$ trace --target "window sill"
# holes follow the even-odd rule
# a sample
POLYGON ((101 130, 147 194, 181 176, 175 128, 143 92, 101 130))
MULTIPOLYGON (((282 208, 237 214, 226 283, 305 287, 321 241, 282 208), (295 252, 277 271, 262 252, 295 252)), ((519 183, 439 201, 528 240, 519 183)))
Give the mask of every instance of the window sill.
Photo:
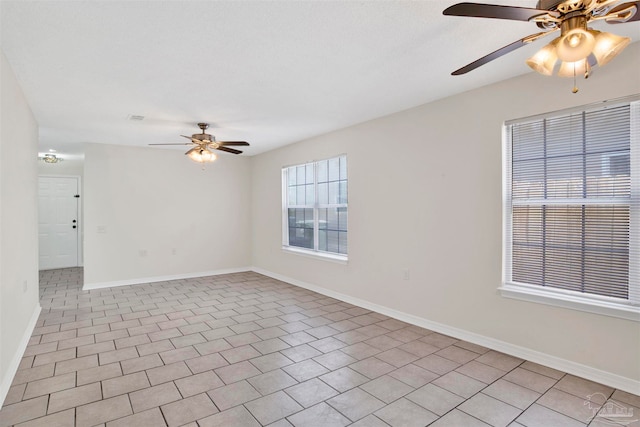
POLYGON ((285 252, 305 257, 327 261, 345 265, 348 264, 348 257, 341 255, 326 253, 317 251, 309 250, 287 246, 283 246, 282 249, 285 252))
POLYGON ((544 304, 613 317, 640 322, 640 307, 620 303, 603 299, 598 299, 586 297, 573 292, 553 289, 541 289, 534 286, 523 285, 517 284, 505 283, 497 289, 503 297, 544 304))

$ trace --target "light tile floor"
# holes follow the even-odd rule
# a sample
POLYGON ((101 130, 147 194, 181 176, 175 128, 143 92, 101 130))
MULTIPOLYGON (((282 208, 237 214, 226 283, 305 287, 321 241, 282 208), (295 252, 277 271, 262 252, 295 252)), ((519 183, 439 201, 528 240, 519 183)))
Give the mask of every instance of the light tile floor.
POLYGON ((251 272, 88 291, 81 291, 82 272, 81 268, 41 271, 41 302, 43 310, 0 414, 0 426, 190 426, 295 426, 324 427, 353 425, 364 427, 391 426, 588 426, 599 427, 640 426, 640 397, 409 324, 251 272))

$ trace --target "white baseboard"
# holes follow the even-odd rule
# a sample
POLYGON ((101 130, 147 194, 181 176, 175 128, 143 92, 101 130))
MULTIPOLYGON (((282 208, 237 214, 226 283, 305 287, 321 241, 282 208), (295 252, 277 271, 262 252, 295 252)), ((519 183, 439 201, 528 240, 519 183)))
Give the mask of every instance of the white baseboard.
POLYGON ((86 283, 83 286, 83 290, 89 290, 123 286, 176 280, 202 277, 252 271, 251 267, 239 267, 237 268, 232 268, 209 271, 202 272, 188 273, 173 275, 138 278, 106 282, 86 283))
POLYGON ((17 371, 24 353, 28 344, 38 319, 41 311, 41 307, 39 303, 34 310, 18 346, 14 354, 6 373, 0 382, 0 408, 2 407, 14 377, 17 371))
POLYGON ((640 396, 640 381, 633 380, 619 375, 527 348, 429 320, 334 291, 257 267, 253 267, 252 271, 352 304, 371 310, 408 323, 501 352, 555 369, 640 396))

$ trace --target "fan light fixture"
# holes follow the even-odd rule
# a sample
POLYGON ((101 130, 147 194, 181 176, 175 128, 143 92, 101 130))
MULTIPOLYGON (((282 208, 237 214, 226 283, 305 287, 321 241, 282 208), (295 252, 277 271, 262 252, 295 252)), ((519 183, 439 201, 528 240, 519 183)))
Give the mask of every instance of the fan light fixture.
POLYGON ((160 143, 148 144, 153 146, 176 145, 190 145, 194 146, 185 153, 191 160, 202 164, 204 170, 204 164, 214 162, 218 157, 214 152, 214 150, 222 151, 233 154, 241 154, 242 151, 229 147, 234 146, 249 146, 250 144, 245 141, 216 141, 215 137, 205 132, 209 125, 203 122, 197 124, 202 133, 197 133, 190 136, 182 135, 182 137, 191 140, 187 143, 160 143))
POLYGON ((194 147, 185 153, 190 159, 196 162, 201 163, 209 163, 214 161, 217 159, 217 155, 209 150, 205 147, 194 147))
POLYGON ((50 154, 48 153, 38 157, 38 159, 43 161, 46 163, 52 164, 60 162, 64 160, 54 154, 50 154))
POLYGON ((577 75, 590 76, 591 68, 597 65, 604 66, 616 56, 631 42, 630 38, 594 30, 588 27, 589 22, 603 20, 609 24, 621 24, 640 21, 640 0, 538 0, 535 8, 467 2, 455 4, 445 9, 442 14, 449 16, 488 18, 531 22, 544 31, 524 37, 482 57, 452 72, 455 76, 465 74, 504 55, 557 31, 561 34, 526 61, 527 65, 539 73, 549 76, 554 75, 558 61, 557 76, 574 78, 574 94, 578 91, 575 83, 577 75))
MULTIPOLYGON (((530 58, 526 62, 532 69, 544 75, 552 75, 557 62, 560 61, 560 66, 557 75, 561 77, 575 77, 581 75, 588 79, 592 65, 605 65, 621 52, 630 42, 630 38, 590 29, 587 26, 587 17, 580 15, 564 20, 561 25, 561 35, 543 48, 530 58)), ((577 86, 572 90, 577 93, 577 86)))

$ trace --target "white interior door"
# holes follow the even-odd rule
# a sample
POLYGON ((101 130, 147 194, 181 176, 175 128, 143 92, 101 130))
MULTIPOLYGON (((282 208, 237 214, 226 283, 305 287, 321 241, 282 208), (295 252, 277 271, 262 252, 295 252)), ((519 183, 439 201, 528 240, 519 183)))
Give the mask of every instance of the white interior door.
POLYGON ((39 177, 39 269, 42 270, 71 267, 79 266, 78 254, 79 232, 79 177, 39 177))

